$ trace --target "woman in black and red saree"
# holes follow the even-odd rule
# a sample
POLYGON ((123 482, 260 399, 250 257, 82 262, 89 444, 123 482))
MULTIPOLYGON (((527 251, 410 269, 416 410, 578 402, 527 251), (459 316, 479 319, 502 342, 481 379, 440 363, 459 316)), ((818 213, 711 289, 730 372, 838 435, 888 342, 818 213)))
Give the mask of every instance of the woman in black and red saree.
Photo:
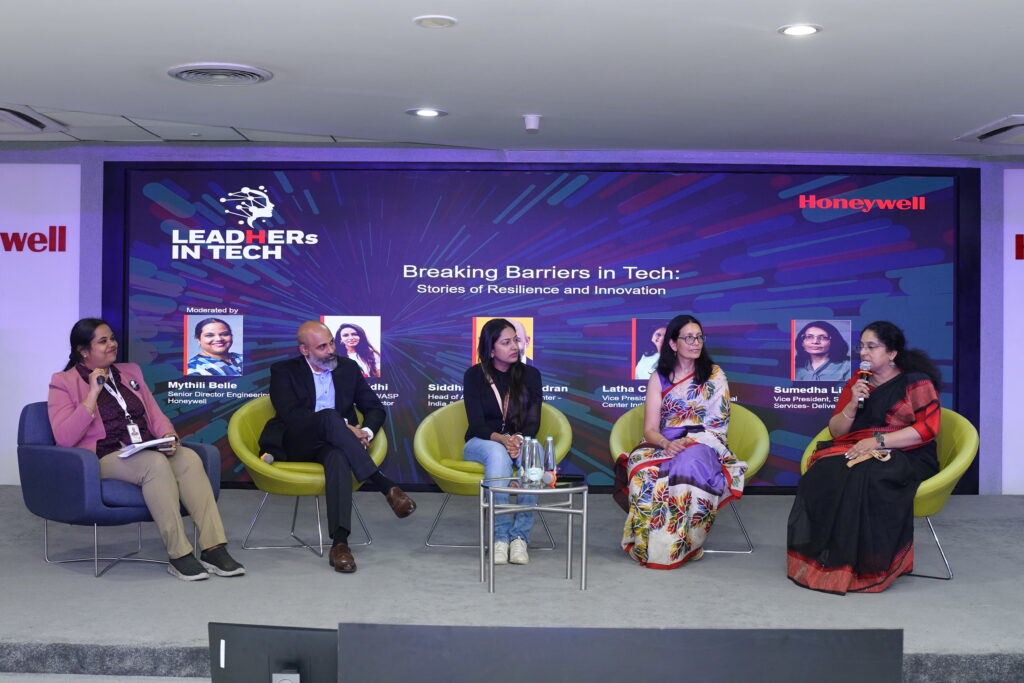
POLYGON ((830 593, 885 591, 896 577, 913 570, 913 500, 920 482, 938 472, 935 438, 939 429, 941 411, 938 398, 940 378, 937 368, 923 352, 907 348, 904 333, 891 322, 875 321, 866 327, 857 346, 863 369, 845 385, 828 426, 834 440, 819 442, 800 483, 788 523, 787 577, 801 586, 830 593))

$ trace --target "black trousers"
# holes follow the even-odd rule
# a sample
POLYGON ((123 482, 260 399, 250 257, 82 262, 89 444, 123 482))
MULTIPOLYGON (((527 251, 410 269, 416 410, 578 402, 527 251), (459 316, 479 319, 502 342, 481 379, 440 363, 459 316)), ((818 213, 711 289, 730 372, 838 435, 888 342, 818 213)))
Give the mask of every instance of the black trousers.
POLYGON ((338 527, 351 532, 352 477, 361 482, 373 474, 378 468, 367 451, 336 410, 326 409, 318 412, 314 429, 287 429, 285 439, 289 460, 296 461, 314 461, 323 465, 325 473, 325 490, 329 533, 333 536, 338 527))

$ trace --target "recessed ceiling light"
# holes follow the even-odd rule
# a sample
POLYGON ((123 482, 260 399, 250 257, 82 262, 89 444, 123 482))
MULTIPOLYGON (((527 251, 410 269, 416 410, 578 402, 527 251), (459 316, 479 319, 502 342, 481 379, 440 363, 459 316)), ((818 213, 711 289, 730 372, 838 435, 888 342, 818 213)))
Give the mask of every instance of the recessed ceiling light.
POLYGON ((434 108, 414 108, 406 110, 406 113, 410 115, 426 118, 434 118, 448 115, 446 111, 434 108))
POLYGON ((781 34, 796 37, 812 35, 822 31, 823 27, 819 25, 804 23, 784 25, 776 30, 781 34))
POLYGON ((249 85, 265 82, 273 78, 273 74, 266 70, 246 65, 226 63, 191 63, 173 67, 168 70, 168 75, 180 80, 194 84, 217 85, 249 85))
POLYGON ((422 15, 414 18, 413 21, 416 25, 424 28, 437 29, 454 27, 459 22, 455 17, 444 15, 422 15))

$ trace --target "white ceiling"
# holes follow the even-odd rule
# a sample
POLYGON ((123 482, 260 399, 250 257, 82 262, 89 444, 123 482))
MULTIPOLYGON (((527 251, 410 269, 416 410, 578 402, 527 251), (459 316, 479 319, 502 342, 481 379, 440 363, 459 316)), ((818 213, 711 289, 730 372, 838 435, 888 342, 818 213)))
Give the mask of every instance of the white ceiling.
POLYGON ((340 143, 367 141, 500 149, 666 149, 773 150, 1014 156, 1022 146, 955 141, 963 133, 1011 114, 1024 114, 1022 68, 1024 1, 982 0, 970 4, 948 0, 736 0, 714 2, 687 0, 299 0, 293 3, 202 1, 35 0, 4 5, 0 26, 0 106, 25 106, 68 126, 64 131, 30 134, 0 123, 0 141, 86 140, 148 143, 166 140, 340 143), (273 72, 271 82, 245 87, 199 86, 171 80, 166 71, 175 65, 206 61, 248 64, 273 72), (799 20, 823 25, 822 34, 796 39, 778 35, 776 28, 799 20), (423 29, 411 21, 421 14, 448 14, 460 20, 454 29, 423 29), (436 106, 451 114, 427 121, 403 113, 415 106, 436 106), (522 114, 543 114, 539 134, 525 133, 522 114))

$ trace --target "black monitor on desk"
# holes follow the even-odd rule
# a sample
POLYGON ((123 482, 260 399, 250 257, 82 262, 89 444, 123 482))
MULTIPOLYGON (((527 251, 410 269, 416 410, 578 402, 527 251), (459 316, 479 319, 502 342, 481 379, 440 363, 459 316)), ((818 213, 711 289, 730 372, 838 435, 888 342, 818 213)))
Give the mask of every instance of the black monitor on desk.
POLYGON ((209 622, 209 631, 211 683, 335 683, 338 679, 338 631, 334 629, 323 629, 209 622))

